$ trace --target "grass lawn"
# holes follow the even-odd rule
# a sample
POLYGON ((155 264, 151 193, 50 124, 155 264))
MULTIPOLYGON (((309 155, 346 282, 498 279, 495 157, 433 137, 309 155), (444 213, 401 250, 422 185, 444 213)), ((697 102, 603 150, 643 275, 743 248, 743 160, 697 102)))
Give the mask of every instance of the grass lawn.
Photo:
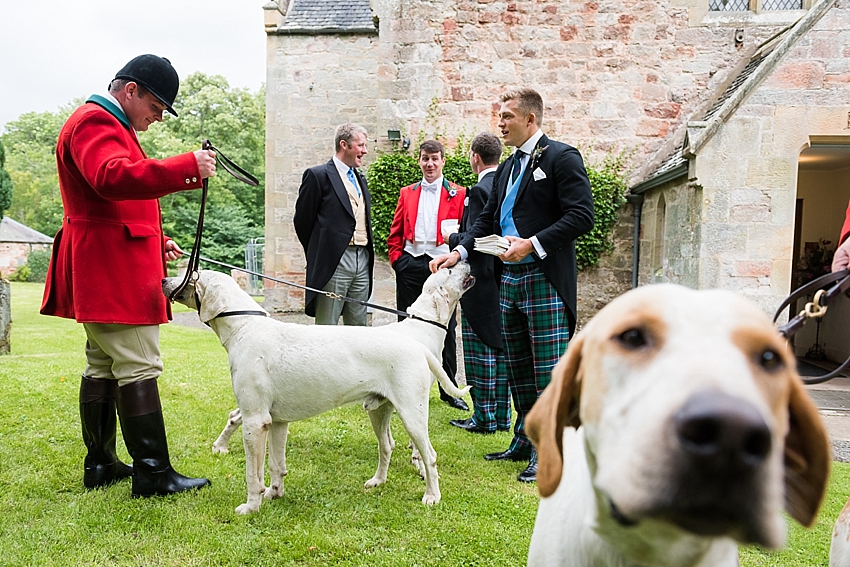
MULTIPOLYGON (((129 481, 89 493, 81 487, 83 451, 78 414, 79 376, 84 366, 82 327, 75 322, 37 315, 43 286, 13 282, 12 354, 0 359, 0 565, 149 566, 275 565, 452 566, 524 566, 537 507, 536 487, 515 481, 523 463, 485 463, 483 453, 507 448, 509 433, 475 437, 450 426, 448 420, 462 415, 438 401, 436 386, 432 392, 430 427, 432 443, 437 451, 443 501, 433 508, 420 504, 424 486, 409 461, 408 438, 396 416, 392 426, 397 445, 386 485, 367 491, 362 487, 377 465, 377 445, 366 414, 359 406, 346 407, 290 426, 285 494, 281 499, 263 504, 258 514, 242 518, 233 509, 245 500, 244 455, 239 433, 232 439, 229 455, 214 456, 210 448, 234 405, 225 352, 212 332, 173 325, 163 326, 161 340, 165 368, 160 387, 173 464, 180 473, 211 478, 212 488, 165 498, 131 499, 129 481)), ((832 524, 850 493, 850 465, 836 464, 827 503, 815 528, 809 532, 790 522, 789 547, 779 554, 747 549, 741 552, 742 566, 826 566, 832 524)), ((126 460, 126 451, 119 440, 119 453, 126 460)))

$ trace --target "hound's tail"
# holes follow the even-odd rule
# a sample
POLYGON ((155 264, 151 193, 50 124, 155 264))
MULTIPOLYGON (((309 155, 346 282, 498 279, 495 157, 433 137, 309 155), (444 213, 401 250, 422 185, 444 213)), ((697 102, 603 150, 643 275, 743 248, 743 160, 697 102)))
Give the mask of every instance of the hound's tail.
POLYGON ((448 394, 454 397, 460 397, 470 392, 471 386, 467 386, 462 389, 458 389, 458 387, 453 384, 445 372, 440 361, 429 351, 425 349, 427 361, 428 361, 429 368, 440 384, 448 394))

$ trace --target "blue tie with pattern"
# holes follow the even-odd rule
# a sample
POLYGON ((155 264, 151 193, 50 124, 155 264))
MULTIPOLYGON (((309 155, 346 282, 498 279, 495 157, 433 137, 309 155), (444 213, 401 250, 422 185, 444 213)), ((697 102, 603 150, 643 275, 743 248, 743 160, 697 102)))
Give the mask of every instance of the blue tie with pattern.
POLYGON ((523 151, 517 149, 514 154, 514 161, 511 179, 515 183, 522 169, 522 157, 525 155, 523 151))
POLYGON ((357 192, 358 197, 362 195, 361 194, 360 189, 355 177, 353 168, 348 169, 348 178, 356 190, 357 192))

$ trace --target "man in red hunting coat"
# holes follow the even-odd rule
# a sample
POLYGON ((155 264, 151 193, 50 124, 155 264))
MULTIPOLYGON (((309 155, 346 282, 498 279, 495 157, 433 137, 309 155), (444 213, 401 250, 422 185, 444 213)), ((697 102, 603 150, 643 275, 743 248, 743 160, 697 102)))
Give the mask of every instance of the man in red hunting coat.
MULTIPOLYGON (((444 178, 443 171, 446 160, 443 145, 433 139, 421 143, 419 150, 419 165, 423 175, 422 180, 412 185, 401 188, 397 207, 387 240, 389 261, 396 274, 396 289, 397 309, 404 311, 421 295, 425 280, 430 276, 429 262, 432 258, 448 252, 448 244, 444 241, 441 228, 447 221, 457 226, 463 215, 466 190, 444 178)), ((456 318, 453 314, 449 323, 442 357, 443 367, 452 382, 456 384, 457 361, 456 344, 456 318)), ((470 409, 462 399, 452 397, 440 387, 440 398, 452 407, 465 411, 470 409)))
POLYGON ((136 135, 161 119, 165 110, 176 116, 173 106, 179 86, 178 75, 168 60, 154 55, 141 55, 128 62, 116 75, 105 95, 93 95, 69 117, 59 134, 56 155, 64 213, 62 226, 56 235, 41 310, 43 314, 75 319, 83 324, 87 338, 85 349, 87 363, 80 386, 80 409, 83 439, 88 451, 84 463, 84 485, 91 490, 131 476, 133 497, 175 493, 209 485, 208 479, 184 477, 171 468, 157 384, 162 368, 159 346, 159 325, 171 319, 170 307, 161 290, 161 279, 166 276, 166 261, 179 258, 183 253, 175 242, 163 234, 158 198, 179 191, 201 188, 203 179, 215 174, 215 153, 203 149, 160 160, 147 158, 136 135), (116 410, 133 467, 121 463, 116 456, 116 410))

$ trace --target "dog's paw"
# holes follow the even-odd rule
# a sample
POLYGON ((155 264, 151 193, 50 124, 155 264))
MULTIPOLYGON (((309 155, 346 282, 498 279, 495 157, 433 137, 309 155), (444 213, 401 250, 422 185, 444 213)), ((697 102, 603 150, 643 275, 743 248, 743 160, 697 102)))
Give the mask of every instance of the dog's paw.
POLYGON ((439 493, 435 495, 426 493, 423 497, 422 502, 425 505, 434 505, 439 503, 441 499, 441 495, 439 493))
POLYGON ((235 509, 236 513, 240 515, 246 515, 250 514, 255 513, 259 510, 259 504, 254 505, 250 503, 246 503, 239 506, 235 509))
POLYGON ((223 455, 229 453, 229 450, 226 444, 222 445, 217 442, 213 444, 212 448, 212 452, 215 454, 219 454, 223 455))
POLYGON ((282 496, 284 492, 284 488, 282 483, 278 485, 274 483, 266 489, 263 494, 263 498, 267 500, 272 500, 278 498, 282 496))
POLYGON ((366 482, 364 486, 366 488, 373 488, 381 485, 386 482, 386 478, 380 478, 376 476, 366 482))

